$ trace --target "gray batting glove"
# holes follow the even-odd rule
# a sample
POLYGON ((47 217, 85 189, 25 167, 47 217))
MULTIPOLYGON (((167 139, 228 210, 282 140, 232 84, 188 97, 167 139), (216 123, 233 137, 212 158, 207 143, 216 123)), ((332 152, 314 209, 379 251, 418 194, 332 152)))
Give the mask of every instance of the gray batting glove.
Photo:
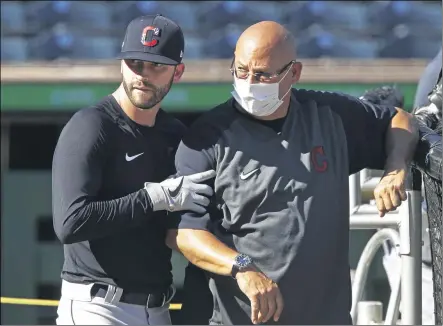
POLYGON ((166 180, 160 183, 152 183, 146 182, 144 188, 147 192, 152 202, 154 211, 164 210, 171 211, 177 211, 188 210, 202 214, 206 211, 205 208, 210 202, 209 197, 213 195, 213 189, 209 186, 201 183, 214 177, 217 173, 213 170, 209 170, 204 172, 198 173, 192 175, 169 179, 166 180))

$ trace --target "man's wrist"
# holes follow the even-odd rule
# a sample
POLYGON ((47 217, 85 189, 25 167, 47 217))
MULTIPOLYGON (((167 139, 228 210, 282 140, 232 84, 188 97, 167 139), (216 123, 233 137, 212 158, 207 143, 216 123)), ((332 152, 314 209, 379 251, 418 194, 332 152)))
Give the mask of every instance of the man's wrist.
POLYGON ((233 277, 234 278, 237 280, 238 280, 238 278, 243 276, 244 275, 249 272, 259 272, 259 270, 253 265, 251 265, 247 267, 237 271, 233 277))
POLYGON ((400 171, 401 170, 407 170, 410 164, 410 160, 398 159, 398 155, 391 155, 396 158, 387 158, 384 169, 385 173, 396 172, 400 171))
POLYGON ((165 210, 169 209, 168 208, 168 204, 166 195, 162 187, 159 183, 154 183, 146 182, 144 185, 144 189, 147 193, 151 200, 152 205, 154 211, 165 210))
POLYGON ((405 171, 407 170, 409 166, 409 162, 386 162, 384 170, 385 172, 385 174, 394 173, 392 172, 397 173, 401 171, 405 171))

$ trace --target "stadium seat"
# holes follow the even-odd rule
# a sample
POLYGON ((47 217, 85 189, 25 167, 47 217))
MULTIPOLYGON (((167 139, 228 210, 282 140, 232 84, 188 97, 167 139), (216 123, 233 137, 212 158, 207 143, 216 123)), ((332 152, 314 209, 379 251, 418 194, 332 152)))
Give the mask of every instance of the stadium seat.
POLYGON ((16 1, 1 1, 1 25, 2 35, 9 35, 14 34, 26 32, 25 10, 22 2, 16 1))
POLYGON ((29 42, 30 51, 33 59, 40 60, 75 59, 87 60, 92 59, 114 59, 122 42, 114 37, 89 35, 77 30, 71 30, 64 23, 59 23, 51 30, 40 33, 29 42))
MULTIPOLYGON (((317 17, 320 21, 320 25, 321 25, 327 28, 336 28, 359 31, 365 31, 370 27, 366 18, 366 5, 364 4, 350 2, 330 1, 323 1, 321 7, 322 7, 317 17)), ((312 3, 310 5, 315 7, 312 3)))
POLYGON ((41 32, 30 40, 28 44, 30 57, 33 60, 54 60, 64 58, 70 58, 72 55, 74 44, 74 40, 75 36, 71 30, 67 28, 68 27, 62 23, 55 25, 53 29, 41 32))
POLYGON ((250 25, 262 20, 271 20, 279 22, 295 33, 299 43, 299 56, 317 58, 326 56, 352 58, 373 58, 379 55, 383 57, 404 58, 413 57, 428 58, 438 45, 432 45, 433 40, 441 39, 442 31, 441 3, 400 1, 377 1, 366 4, 362 1, 224 1, 169 1, 5 1, 1 2, 2 16, 2 36, 15 36, 19 33, 27 32, 36 35, 31 39, 27 52, 31 58, 36 58, 52 60, 59 57, 100 58, 109 58, 114 56, 124 36, 126 26, 134 18, 141 15, 160 13, 178 22, 186 35, 185 48, 185 59, 212 58, 231 58, 239 35, 250 25), (394 35, 394 31, 405 27, 413 32, 405 38, 394 35), (370 38, 371 34, 384 39, 380 46, 376 40, 370 38), (38 43, 37 39, 48 45, 46 50, 38 43), (90 39, 81 40, 81 35, 88 35, 90 39), (62 22, 63 28, 53 28, 62 22), (100 45, 106 50, 99 52, 100 45), (87 44, 95 39, 95 44, 87 44), (76 50, 74 44, 80 44, 76 50))
MULTIPOLYGON (((255 6, 256 7, 260 5, 260 4, 254 2, 252 4, 246 1, 219 1, 217 2, 210 2, 210 7, 209 5, 198 13, 199 31, 206 34, 207 36, 213 32, 221 28, 225 28, 228 24, 235 23, 248 26, 265 19, 268 20, 271 18, 265 18, 263 11, 271 5, 264 5, 263 9, 252 9, 251 7, 255 6)), ((271 11, 269 17, 273 14, 275 18, 281 19, 277 8, 275 10, 271 11)))
POLYGON ((309 9, 305 2, 299 1, 292 1, 287 3, 285 6, 284 12, 282 16, 282 21, 285 26, 291 31, 297 35, 299 35, 299 32, 303 30, 316 23, 315 17, 309 9))
POLYGON ((321 58, 325 57, 338 58, 347 58, 370 59, 377 57, 378 47, 378 41, 371 39, 367 39, 357 38, 347 34, 335 34, 328 31, 320 30, 310 34, 307 31, 305 36, 300 37, 298 43, 298 56, 304 58, 321 58))
POLYGON ((74 45, 71 58, 74 59, 80 59, 84 60, 95 59, 116 59, 117 52, 120 48, 121 42, 115 38, 106 36, 97 36, 77 35, 74 40, 74 45))
POLYGON ((283 22, 283 14, 285 7, 281 4, 277 2, 273 1, 244 1, 244 6, 246 13, 248 13, 249 17, 248 19, 253 23, 257 21, 269 20, 274 21, 281 23, 283 22))
POLYGON ((235 45, 239 37, 244 30, 246 26, 233 24, 228 24, 225 29, 220 29, 212 32, 205 40, 203 47, 203 51, 205 58, 218 58, 223 59, 232 58, 234 54, 235 45))
POLYGON ((70 10, 68 18, 68 22, 70 26, 90 32, 106 33, 113 27, 112 22, 112 12, 110 4, 104 1, 72 1, 70 10))
POLYGON ((284 6, 284 23, 290 30, 297 33, 313 25, 318 25, 329 30, 339 29, 357 31, 365 31, 369 28, 366 16, 366 5, 355 2, 329 1, 304 1, 302 2, 294 2, 284 6))
POLYGON ((186 60, 201 59, 203 56, 203 48, 205 40, 197 35, 194 35, 185 33, 185 43, 184 58, 183 58, 186 62, 186 60))
POLYGON ((184 31, 194 31, 197 27, 197 15, 198 7, 202 5, 193 1, 184 2, 172 1, 167 2, 157 1, 116 1, 113 5, 113 21, 120 30, 117 36, 123 37, 126 27, 131 20, 139 16, 153 14, 161 14, 170 18, 178 23, 184 31))
POLYGON ((112 4, 113 6, 113 22, 118 30, 116 35, 122 37, 124 36, 126 26, 128 25, 130 21, 139 16, 150 14, 156 12, 158 8, 158 1, 146 1, 142 2, 132 1, 116 1, 112 4))
POLYGON ((81 29, 93 33, 97 32, 100 33, 107 32, 114 25, 111 25, 111 15, 110 4, 106 2, 94 1, 29 1, 27 7, 27 11, 31 25, 37 30, 41 30, 52 27, 56 24, 61 22, 74 29, 81 29))
POLYGON ((441 2, 431 3, 423 3, 419 1, 375 1, 374 3, 368 5, 368 21, 378 30, 381 35, 390 32, 395 26, 403 24, 411 26, 416 35, 420 32, 423 36, 427 36, 431 33, 437 33, 436 36, 441 35, 442 17, 442 13, 441 2))
POLYGON ((1 62, 25 61, 28 59, 27 52, 27 43, 25 38, 21 37, 1 37, 1 62))
POLYGON ((198 1, 169 1, 167 2, 161 2, 158 9, 160 13, 177 22, 184 31, 195 31, 197 28, 197 14, 199 5, 198 1))
POLYGON ((425 38, 420 35, 415 35, 409 32, 408 28, 403 25, 400 25, 395 28, 393 33, 391 33, 384 38, 379 52, 379 56, 385 58, 400 58, 404 59, 417 58, 430 59, 434 57, 441 47, 441 40, 429 38, 425 38))
POLYGON ((72 3, 71 1, 28 1, 26 4, 26 9, 28 22, 30 30, 35 31, 36 34, 44 29, 49 28, 55 25, 60 22, 67 22, 72 3))

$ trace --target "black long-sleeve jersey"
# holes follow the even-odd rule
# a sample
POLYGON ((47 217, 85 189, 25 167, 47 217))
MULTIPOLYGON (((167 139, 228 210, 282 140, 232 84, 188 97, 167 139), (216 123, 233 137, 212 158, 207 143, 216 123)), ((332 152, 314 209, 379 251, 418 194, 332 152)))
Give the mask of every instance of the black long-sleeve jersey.
POLYGON ((174 162, 174 155, 179 142, 186 129, 182 123, 160 109, 153 127, 142 126, 132 121, 124 112, 111 94, 94 106, 80 110, 74 115, 61 132, 54 154, 52 172, 53 223, 56 234, 64 246, 65 259, 61 277, 69 282, 86 283, 92 282, 116 285, 128 291, 143 292, 162 291, 172 283, 171 262, 171 251, 165 244, 165 236, 169 217, 166 211, 153 212, 151 201, 143 187, 145 182, 160 182, 175 173, 174 162))

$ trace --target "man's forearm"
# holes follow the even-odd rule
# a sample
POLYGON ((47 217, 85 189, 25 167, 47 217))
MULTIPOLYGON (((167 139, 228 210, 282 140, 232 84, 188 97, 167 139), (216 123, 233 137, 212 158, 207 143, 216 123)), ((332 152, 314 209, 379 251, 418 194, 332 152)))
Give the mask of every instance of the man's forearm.
POLYGON ((182 229, 178 230, 169 230, 166 241, 167 245, 171 248, 180 251, 193 264, 205 270, 216 274, 229 276, 231 273, 234 259, 239 253, 224 244, 208 231, 188 229, 182 229))
POLYGON ((401 109, 397 109, 398 113, 393 118, 390 126, 387 131, 386 138, 386 146, 387 158, 385 166, 385 171, 394 170, 404 168, 411 162, 418 142, 418 127, 416 122, 410 114, 401 109))

